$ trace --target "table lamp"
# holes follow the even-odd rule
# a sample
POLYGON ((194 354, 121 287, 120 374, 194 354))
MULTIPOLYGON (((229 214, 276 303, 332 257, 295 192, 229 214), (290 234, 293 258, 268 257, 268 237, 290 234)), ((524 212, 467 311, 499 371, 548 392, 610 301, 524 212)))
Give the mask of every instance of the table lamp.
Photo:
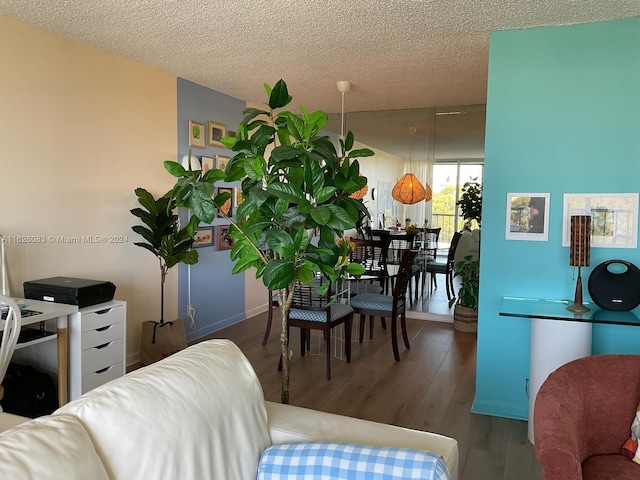
POLYGON ((591 215, 575 215, 570 218, 571 223, 570 248, 570 266, 578 266, 578 274, 574 299, 574 303, 566 308, 569 310, 580 313, 590 311, 590 309, 583 304, 583 294, 581 272, 581 266, 590 266, 590 247, 591 219, 591 215))

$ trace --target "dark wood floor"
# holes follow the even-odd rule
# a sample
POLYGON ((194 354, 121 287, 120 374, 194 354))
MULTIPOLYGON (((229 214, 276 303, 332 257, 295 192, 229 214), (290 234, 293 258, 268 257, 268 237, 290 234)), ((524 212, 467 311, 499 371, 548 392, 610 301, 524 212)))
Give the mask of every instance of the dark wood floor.
MULTIPOLYGON (((401 344, 401 362, 394 361, 388 332, 376 324, 374 338, 361 344, 354 341, 351 364, 332 358, 332 380, 327 381, 325 375, 325 357, 319 336, 313 344, 318 353, 300 357, 298 329, 292 329, 291 345, 294 352, 291 371, 290 404, 443 434, 459 441, 461 480, 538 480, 542 478, 533 447, 526 438, 526 422, 470 413, 475 386, 476 334, 458 332, 449 324, 419 320, 407 320, 412 350, 406 351, 401 344)), ((267 400, 280 401, 281 376, 277 370, 280 328, 277 319, 267 346, 262 346, 261 342, 266 322, 266 313, 217 332, 209 338, 229 338, 239 346, 252 364, 261 382, 267 400)))

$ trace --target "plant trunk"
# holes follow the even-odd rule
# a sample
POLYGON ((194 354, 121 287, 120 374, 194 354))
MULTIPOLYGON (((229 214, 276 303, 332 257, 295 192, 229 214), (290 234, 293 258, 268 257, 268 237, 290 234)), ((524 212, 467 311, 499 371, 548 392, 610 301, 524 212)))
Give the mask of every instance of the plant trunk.
POLYGON ((293 289, 296 282, 292 282, 289 289, 280 289, 277 294, 281 312, 281 335, 280 333, 281 347, 282 375, 281 404, 289 404, 289 388, 290 368, 289 345, 289 333, 287 321, 288 315, 293 299, 293 289))
POLYGON ((166 277, 168 271, 165 267, 162 262, 162 260, 160 260, 161 278, 161 304, 160 323, 163 324, 164 322, 164 289, 166 277))
POLYGON ((289 404, 289 384, 290 364, 288 340, 287 317, 287 312, 283 307, 281 310, 281 347, 282 369, 282 377, 281 400, 281 404, 289 404))

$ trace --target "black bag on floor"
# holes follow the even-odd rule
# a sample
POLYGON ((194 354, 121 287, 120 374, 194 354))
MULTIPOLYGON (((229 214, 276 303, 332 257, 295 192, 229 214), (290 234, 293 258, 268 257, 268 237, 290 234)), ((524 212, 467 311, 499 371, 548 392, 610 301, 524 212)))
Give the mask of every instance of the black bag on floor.
POLYGON ((29 365, 20 365, 12 362, 8 367, 6 375, 2 384, 4 388, 4 396, 0 403, 5 412, 32 418, 49 414, 58 408, 58 400, 55 385, 52 378, 46 373, 37 370, 29 365))

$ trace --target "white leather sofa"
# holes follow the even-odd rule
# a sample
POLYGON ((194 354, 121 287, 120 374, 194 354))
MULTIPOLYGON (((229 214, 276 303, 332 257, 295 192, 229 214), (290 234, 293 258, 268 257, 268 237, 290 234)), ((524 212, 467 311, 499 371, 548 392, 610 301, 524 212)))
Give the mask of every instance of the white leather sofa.
POLYGON ((27 479, 104 480, 244 480, 255 479, 261 453, 272 444, 306 441, 328 441, 411 448, 431 451, 442 456, 453 480, 458 479, 458 446, 456 440, 444 436, 264 401, 261 386, 249 362, 236 345, 227 340, 211 340, 190 347, 162 361, 135 371, 95 389, 59 409, 52 415, 32 420, 0 413, 0 428, 9 428, 0 434, 0 469, 2 478, 17 480, 27 479))

